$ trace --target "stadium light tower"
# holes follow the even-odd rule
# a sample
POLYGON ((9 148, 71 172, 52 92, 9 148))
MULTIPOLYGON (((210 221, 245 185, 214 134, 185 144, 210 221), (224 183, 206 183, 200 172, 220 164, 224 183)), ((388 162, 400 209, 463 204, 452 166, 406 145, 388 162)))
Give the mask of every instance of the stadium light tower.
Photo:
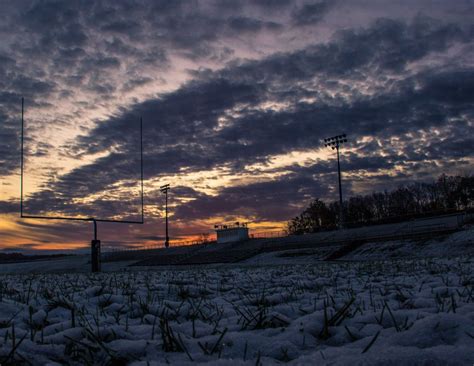
POLYGON ((160 187, 160 191, 165 194, 165 214, 166 230, 165 247, 168 248, 169 246, 169 240, 168 221, 168 192, 170 188, 170 186, 171 185, 167 184, 160 187))
POLYGON ((339 151, 340 147, 343 143, 347 143, 346 133, 341 135, 339 135, 324 139, 325 147, 331 147, 332 150, 336 149, 337 155, 338 176, 339 194, 339 201, 340 205, 339 210, 339 227, 341 228, 344 226, 343 207, 342 189, 341 182, 341 177, 340 162, 339 151))

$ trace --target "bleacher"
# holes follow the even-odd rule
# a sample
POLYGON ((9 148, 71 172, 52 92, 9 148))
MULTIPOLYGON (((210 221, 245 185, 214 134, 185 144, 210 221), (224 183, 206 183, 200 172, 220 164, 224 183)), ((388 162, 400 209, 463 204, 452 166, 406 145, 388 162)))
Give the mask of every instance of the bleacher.
POLYGON ((126 261, 137 260, 146 260, 154 258, 160 258, 164 264, 172 263, 187 255, 196 251, 204 249, 208 244, 199 244, 199 245, 171 247, 167 248, 148 249, 136 250, 130 250, 118 252, 108 252, 102 254, 102 261, 105 262, 126 261))
POLYGON ((426 238, 459 230, 462 220, 456 215, 447 215, 431 218, 426 218, 399 223, 376 225, 371 226, 298 235, 275 238, 260 239, 250 239, 246 241, 222 244, 212 243, 188 246, 115 253, 108 253, 105 257, 105 261, 130 260, 136 260, 135 266, 182 265, 211 264, 216 263, 236 263, 261 253, 312 248, 334 247, 334 251, 343 246, 349 247, 354 243, 367 243, 365 242, 426 238))
POLYGON ((212 244, 196 246, 198 248, 188 247, 180 253, 167 254, 166 249, 146 259, 133 264, 135 266, 170 265, 189 265, 202 264, 225 263, 234 263, 252 257, 260 252, 260 247, 252 240, 243 242, 220 244, 212 243, 212 244))
POLYGON ((261 252, 268 252, 300 249, 313 248, 316 246, 321 247, 330 246, 336 244, 330 239, 334 236, 334 232, 324 232, 322 233, 318 233, 302 235, 294 235, 281 238, 277 238, 265 239, 261 244, 261 252))

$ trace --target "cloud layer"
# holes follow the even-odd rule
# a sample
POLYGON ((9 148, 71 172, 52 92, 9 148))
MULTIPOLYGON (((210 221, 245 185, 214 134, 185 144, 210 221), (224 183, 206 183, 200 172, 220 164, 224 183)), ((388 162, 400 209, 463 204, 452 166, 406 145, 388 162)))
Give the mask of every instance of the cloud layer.
MULTIPOLYGON (((20 35, 28 34, 27 43, 8 33, 6 18, 2 18, 1 33, 9 35, 0 49, 0 81, 5 92, 0 93, 0 138, 8 143, 0 145, 0 175, 7 176, 17 170, 19 95, 25 95, 42 118, 31 117, 32 132, 27 151, 32 166, 35 158, 52 159, 50 151, 59 151, 64 158, 81 161, 67 169, 36 170, 44 182, 28 196, 28 212, 104 216, 123 213, 128 219, 137 215, 139 166, 138 120, 143 117, 148 214, 159 217, 155 202, 161 200, 156 188, 163 181, 174 184, 173 218, 183 226, 197 227, 201 222, 242 217, 257 221, 283 222, 297 213, 313 197, 332 198, 335 192, 334 162, 330 151, 322 151, 322 138, 345 132, 351 139, 342 159, 346 195, 389 187, 414 179, 428 179, 443 172, 460 173, 472 170, 474 70, 472 63, 474 27, 468 16, 471 5, 451 7, 444 19, 438 19, 439 5, 425 10, 423 0, 412 9, 400 7, 380 18, 376 4, 359 20, 353 2, 256 1, 251 2, 52 2, 37 2, 23 10, 10 5, 8 12, 20 25, 20 35), (56 123, 67 131, 68 123, 90 116, 88 124, 77 123, 72 134, 55 147, 44 139, 49 114, 60 111, 56 123), (353 25, 338 26, 343 9, 354 6, 353 25)), ((4 201, 2 211, 12 213, 12 203, 4 201)))

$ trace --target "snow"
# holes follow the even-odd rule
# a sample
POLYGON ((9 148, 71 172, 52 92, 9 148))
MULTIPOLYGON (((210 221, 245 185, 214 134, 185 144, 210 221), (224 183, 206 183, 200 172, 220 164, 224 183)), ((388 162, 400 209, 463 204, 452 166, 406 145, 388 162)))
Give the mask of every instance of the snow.
MULTIPOLYGON (((303 263, 302 258, 320 257, 318 251, 305 255, 289 255, 280 257, 286 264, 263 265, 269 258, 243 265, 182 268, 158 268, 153 270, 119 271, 96 274, 80 273, 46 273, 0 274, 0 363, 51 364, 115 364, 148 365, 176 364, 245 365, 285 363, 300 365, 314 364, 347 365, 419 365, 474 364, 474 261, 472 255, 444 258, 407 258, 386 260, 303 263)), ((64 264, 54 266, 53 272, 62 269, 64 264)))
POLYGON ((403 240, 367 243, 344 257, 344 260, 359 260, 380 259, 410 257, 439 257, 469 255, 474 255, 474 228, 471 227, 465 230, 455 232, 449 235, 439 236, 431 239, 407 240, 403 240))

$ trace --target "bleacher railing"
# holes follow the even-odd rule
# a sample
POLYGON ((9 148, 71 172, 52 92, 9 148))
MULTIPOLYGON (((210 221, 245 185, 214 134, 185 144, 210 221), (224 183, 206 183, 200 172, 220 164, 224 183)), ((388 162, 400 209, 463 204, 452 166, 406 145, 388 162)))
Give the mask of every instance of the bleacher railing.
POLYGON ((276 231, 270 231, 258 232, 250 233, 249 236, 251 239, 264 238, 275 238, 284 237, 288 236, 288 232, 284 230, 280 230, 276 231))
MULTIPOLYGON (((416 226, 411 227, 416 220, 429 219, 434 219, 449 216, 457 216, 457 226, 460 227, 466 223, 474 222, 474 210, 471 210, 451 212, 441 211, 430 212, 431 216, 426 214, 418 215, 409 214, 405 216, 399 216, 382 220, 382 221, 366 223, 346 223, 346 229, 354 229, 373 226, 400 223, 408 220, 406 230, 408 232, 417 230, 416 226)), ((123 248, 124 247, 103 246, 102 253, 111 253, 150 250, 155 250, 164 248, 164 244, 160 242, 156 244, 123 248)), ((284 230, 278 230, 276 231, 250 232, 249 239, 263 239, 282 238, 292 235, 284 230)), ((191 246, 215 243, 215 236, 210 236, 206 239, 179 241, 174 241, 170 242, 170 247, 176 247, 191 246)), ((335 229, 331 230, 320 230, 319 233, 336 233, 339 231, 335 229)), ((435 226, 440 229, 446 226, 444 224, 431 224, 428 226, 434 226, 430 229, 435 229, 435 226)))

